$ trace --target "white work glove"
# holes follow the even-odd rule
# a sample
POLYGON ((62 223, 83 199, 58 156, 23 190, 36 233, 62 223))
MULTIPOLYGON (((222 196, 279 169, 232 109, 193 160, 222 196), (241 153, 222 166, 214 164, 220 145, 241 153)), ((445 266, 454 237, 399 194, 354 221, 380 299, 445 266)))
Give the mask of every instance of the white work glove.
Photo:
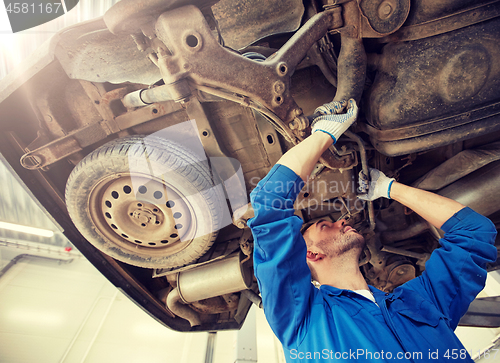
POLYGON ((335 143, 340 136, 355 122, 358 114, 358 108, 354 99, 350 99, 349 101, 343 101, 339 102, 335 101, 322 105, 316 109, 314 115, 316 116, 311 124, 313 133, 317 131, 321 131, 330 135, 335 143), (342 113, 346 107, 347 105, 347 113, 342 113))
POLYGON ((372 201, 381 197, 391 199, 390 194, 391 186, 395 179, 393 178, 389 178, 382 172, 374 168, 370 168, 370 182, 362 170, 359 173, 359 185, 358 192, 363 193, 358 195, 358 198, 368 201, 372 201))

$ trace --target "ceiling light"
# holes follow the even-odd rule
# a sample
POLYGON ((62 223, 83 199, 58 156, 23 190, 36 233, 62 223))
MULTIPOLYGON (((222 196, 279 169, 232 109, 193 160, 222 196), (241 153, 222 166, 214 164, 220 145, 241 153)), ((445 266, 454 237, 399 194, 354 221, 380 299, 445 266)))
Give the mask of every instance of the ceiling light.
POLYGON ((0 222, 0 229, 4 229, 31 234, 46 237, 52 237, 54 236, 54 232, 50 230, 48 230, 32 227, 15 224, 4 222, 0 222))

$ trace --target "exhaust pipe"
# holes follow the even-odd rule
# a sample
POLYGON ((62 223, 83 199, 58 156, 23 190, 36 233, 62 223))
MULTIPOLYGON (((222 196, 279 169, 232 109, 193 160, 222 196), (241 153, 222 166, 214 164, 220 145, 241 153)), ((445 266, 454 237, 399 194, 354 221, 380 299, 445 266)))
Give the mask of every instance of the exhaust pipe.
POLYGON ((246 258, 241 252, 237 252, 224 259, 211 262, 204 265, 183 271, 177 274, 177 288, 171 291, 167 297, 167 307, 176 315, 189 321, 191 326, 200 325, 200 319, 198 313, 189 307, 185 305, 194 302, 214 297, 246 290, 251 287, 253 278, 251 260, 246 258))
POLYGON ((176 315, 180 317, 189 321, 191 327, 201 325, 201 320, 200 322, 199 314, 188 306, 184 305, 181 299, 178 288, 176 288, 170 292, 167 297, 166 302, 167 307, 176 315))

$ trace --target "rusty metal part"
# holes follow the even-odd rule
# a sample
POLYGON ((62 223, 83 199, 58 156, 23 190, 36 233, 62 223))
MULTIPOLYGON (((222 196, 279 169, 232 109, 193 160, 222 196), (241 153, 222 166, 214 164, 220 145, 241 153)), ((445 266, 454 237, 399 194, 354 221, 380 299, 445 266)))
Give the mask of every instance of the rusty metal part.
POLYGON ((329 41, 325 40, 327 37, 321 39, 310 48, 304 61, 301 62, 298 68, 304 68, 308 67, 312 65, 316 65, 321 71, 325 77, 333 86, 337 87, 337 81, 336 72, 332 71, 331 65, 325 61, 324 56, 332 58, 332 56, 325 52, 329 52, 333 46, 329 41))
POLYGON ((193 309, 198 312, 204 314, 219 314, 227 312, 236 310, 239 302, 239 298, 237 294, 228 294, 195 302, 190 304, 193 309))
MULTIPOLYGON (((300 47, 301 52, 306 52, 309 45, 315 42, 309 38, 315 33, 316 26, 320 21, 325 29, 323 33, 330 27, 327 16, 322 16, 303 30, 301 36, 299 31, 292 45, 285 45, 281 51, 281 56, 287 62, 280 62, 275 55, 275 61, 269 63, 267 69, 273 71, 276 79, 272 84, 272 97, 271 103, 277 104, 288 99, 290 104, 294 103, 293 98, 289 96, 289 86, 288 75, 283 75, 283 70, 290 75, 293 71, 293 65, 301 59, 297 51, 300 47)), ((26 155, 33 161, 24 163, 31 168, 47 166, 58 160, 82 150, 85 146, 90 145, 80 138, 70 135, 64 136, 62 140, 56 140, 54 145, 49 146, 50 150, 40 150, 35 154, 26 155), (62 143, 64 147, 69 141, 71 146, 64 151, 57 145, 62 143), (58 147, 61 152, 55 152, 58 147)), ((128 113, 118 116, 116 120, 108 119, 100 123, 102 130, 100 138, 138 124, 140 119, 144 122, 162 115, 157 108, 149 108, 151 112, 158 112, 154 116, 145 110, 140 113, 128 113)), ((274 121, 275 125, 281 121, 282 127, 278 128, 286 137, 289 141, 297 142, 296 137, 302 138, 304 135, 303 130, 308 126, 306 120, 301 114, 300 108, 292 107, 288 115, 296 127, 296 134, 290 131, 277 115, 265 107, 252 102, 253 107, 274 121)), ((169 92, 173 91, 175 99, 187 101, 190 94, 189 88, 182 78, 167 85, 169 92)), ((329 156, 328 167, 345 167, 345 164, 338 164, 333 156, 329 156)), ((248 89, 247 84, 242 84, 241 89, 248 89)), ((114 96, 110 100, 115 99, 118 94, 113 91, 114 96)), ((168 55, 163 55, 163 60, 167 61, 168 55)), ((76 131, 77 136, 85 131, 76 131)), ((209 60, 205 64, 213 64, 213 61, 209 60)), ((260 68, 255 72, 261 76, 260 68)), ((246 60, 252 65, 257 62, 246 60)), ((234 53, 227 52, 237 57, 242 58, 234 53)), ((283 105, 282 110, 288 109, 283 105)), ((260 86, 262 84, 257 82, 255 84, 260 86)), ((128 106, 135 106, 135 104, 128 104, 128 106)), ((99 126, 94 127, 99 131, 99 126)), ((230 77, 234 78, 232 72, 230 77)))
POLYGON ((411 238, 423 233, 430 229, 430 227, 428 223, 424 221, 420 221, 411 225, 403 230, 391 231, 386 231, 382 232, 381 236, 385 243, 391 244, 395 242, 411 238))
POLYGON ((199 90, 206 93, 237 103, 245 107, 250 107, 267 117, 269 121, 280 134, 288 141, 292 143, 296 143, 295 138, 290 132, 289 129, 277 115, 246 97, 236 95, 223 90, 217 89, 210 87, 202 85, 192 85, 199 90))
POLYGON ((313 17, 273 56, 262 62, 253 61, 222 47, 214 37, 201 12, 193 6, 189 6, 170 11, 161 15, 156 24, 156 30, 158 38, 163 41, 175 56, 165 58, 162 74, 166 84, 171 84, 187 77, 195 83, 222 88, 240 95, 246 96, 259 103, 271 111, 287 124, 296 118, 299 110, 294 100, 290 95, 290 76, 312 45, 319 39, 325 35, 328 30, 340 27, 342 23, 340 9, 321 13, 313 17))
POLYGON ((434 191, 442 188, 473 172, 490 163, 500 159, 500 142, 496 142, 479 147, 478 149, 472 149, 464 150, 455 155, 416 181, 412 186, 422 189, 434 191))
POLYGON ((415 263, 419 266, 424 266, 425 262, 430 256, 430 254, 414 254, 406 250, 407 249, 387 247, 391 252, 386 252, 386 246, 382 246, 380 242, 371 231, 365 238, 371 257, 370 262, 361 266, 364 275, 368 283, 373 286, 384 291, 391 291, 400 284, 405 282, 415 277, 416 272, 416 268, 407 255, 411 254, 413 258, 423 258, 415 263))
POLYGON ((475 124, 484 121, 490 123, 493 128, 495 123, 489 118, 495 118, 500 116, 500 101, 492 104, 474 109, 454 116, 444 117, 429 121, 390 129, 382 130, 367 124, 358 125, 368 134, 378 141, 382 142, 401 141, 408 139, 416 139, 440 132, 446 129, 464 127, 472 132, 474 128, 477 128, 475 124))
MULTIPOLYGON (((115 84, 127 82, 141 84, 153 84, 162 78, 159 70, 137 47, 133 39, 128 34, 116 36, 107 29, 102 17, 61 30, 53 39, 54 54, 69 78, 97 82, 109 82, 115 84)), ((121 1, 116 4, 120 5, 121 1)))
POLYGON ((490 105, 474 109, 455 116, 449 116, 426 122, 419 124, 406 126, 394 129, 382 130, 377 129, 367 124, 360 124, 360 126, 365 132, 371 136, 372 143, 378 151, 387 156, 396 156, 414 153, 484 135, 500 130, 500 103, 495 103, 490 105))
MULTIPOLYGON (((36 183, 37 187, 43 188, 45 197, 50 199, 52 204, 56 206, 52 206, 52 210, 55 210, 57 214, 64 213, 61 211, 66 211, 64 193, 54 185, 46 173, 39 170, 34 171, 30 171, 30 183, 36 183)), ((20 138, 15 133, 10 132, 5 135, 4 144, 8 145, 8 152, 4 150, 0 157, 3 161, 3 157, 12 157, 11 153, 14 154, 16 159, 19 154, 26 151, 26 148, 20 138)), ((40 197, 33 199, 39 201, 40 197)), ((52 221, 57 225, 58 222, 52 221)), ((12 175, 16 175, 14 171, 12 175)), ((19 171, 16 173, 20 174, 19 171)))
POLYGON ((398 248, 390 246, 382 246, 384 247, 380 250, 383 252, 387 252, 398 255, 414 258, 418 260, 419 260, 419 264, 425 264, 425 260, 426 261, 430 258, 430 254, 426 253, 419 253, 400 248, 398 248))
MULTIPOLYGON (((367 59, 363 44, 362 39, 352 37, 349 33, 341 33, 341 48, 338 60, 337 69, 337 91, 333 101, 338 101, 347 100, 353 97, 359 103, 364 88, 366 72, 367 59)), ((328 167, 343 168, 352 165, 352 162, 347 165, 339 165, 338 158, 332 150, 327 150, 320 159, 321 163, 328 167)))
POLYGON ((327 10, 327 9, 331 9, 332 7, 341 5, 353 1, 351 0, 323 0, 323 8, 327 10))
POLYGON ((316 211, 326 211, 333 208, 338 212, 344 210, 350 212, 358 207, 356 204, 356 178, 352 169, 343 171, 329 169, 325 169, 313 179, 309 179, 307 183, 300 192, 294 205, 296 209, 303 209, 310 208, 316 211), (343 199, 347 199, 346 203, 343 199), (339 208, 339 201, 341 205, 339 208))
POLYGON ((407 18, 410 10, 410 0, 362 0, 359 5, 362 15, 362 37, 378 37, 395 32, 397 30, 403 25, 407 18), (374 34, 369 34, 371 29, 374 34))
MULTIPOLYGON (((54 163, 80 151, 87 147, 105 139, 112 134, 107 122, 104 122, 92 124, 72 132, 65 136, 52 141, 34 150, 28 150, 21 158, 21 163, 26 169, 34 170, 44 168, 54 163)), ((115 118, 114 123, 118 126, 118 131, 123 130, 150 120, 164 116, 181 109, 181 106, 173 102, 165 102, 167 103, 155 104, 130 112, 124 114, 115 118)))
POLYGON ((124 96, 122 100, 123 103, 126 108, 130 108, 141 107, 155 103, 169 101, 173 100, 171 95, 166 86, 160 86, 156 87, 147 89, 143 89, 129 93, 124 96))
POLYGON ((365 247, 363 251, 364 255, 364 257, 358 261, 358 266, 362 266, 369 263, 371 259, 371 253, 369 249, 370 248, 365 247))
POLYGON ((201 325, 201 321, 198 313, 188 306, 183 303, 179 292, 178 288, 173 289, 167 296, 166 301, 166 305, 169 310, 176 315, 190 322, 191 327, 201 325))
POLYGON ((113 5, 104 15, 104 20, 109 30, 114 34, 128 34, 141 32, 143 27, 155 21, 158 15, 168 10, 194 3, 200 8, 207 8, 218 2, 218 0, 138 0, 122 0, 113 5))
MULTIPOLYGON (((343 134, 357 143, 359 150, 361 159, 362 169, 363 173, 367 176, 370 175, 366 156, 366 152, 363 140, 359 136, 348 130, 343 134)), ((374 208, 372 200, 367 202, 368 207, 368 211, 370 230, 374 230, 376 226, 374 208)))
POLYGON ((32 170, 44 168, 70 155, 82 150, 84 147, 104 139, 108 136, 100 124, 93 124, 85 128, 80 129, 63 137, 50 142, 41 147, 31 151, 29 151, 21 157, 20 161, 23 167, 32 170))
POLYGON ((232 191, 239 195, 246 190, 243 179, 230 177, 237 175, 240 167, 239 163, 235 163, 226 150, 223 150, 224 145, 220 140, 215 130, 212 126, 201 104, 197 98, 191 97, 183 104, 187 114, 190 118, 195 120, 203 147, 211 162, 212 172, 214 173, 214 177, 219 179, 228 194, 230 194, 229 186, 225 182, 231 178, 233 184, 230 185, 232 191))
MULTIPOLYGON (((353 97, 358 103, 364 87, 366 68, 366 54, 361 39, 355 39, 346 35, 342 35, 342 42, 341 53, 338 60, 337 81, 337 91, 333 101, 347 100, 353 97)), ((356 163, 354 158, 346 158, 342 156, 338 157, 333 148, 329 148, 319 159, 320 163, 331 169, 339 169, 344 170, 354 167, 356 163)))
MULTIPOLYGON (((103 84, 88 82, 89 81, 80 80, 79 82, 83 89, 103 120, 100 124, 106 125, 109 130, 107 133, 114 133, 120 131, 114 121, 114 114, 112 108, 110 107, 110 103, 115 100, 123 97, 122 92, 125 93, 130 92, 130 87, 124 87, 109 91, 106 90, 103 84)), ((86 114, 85 120, 89 123, 92 123, 92 119, 86 114)), ((58 134, 56 136, 64 136, 58 134)))
POLYGON ((387 279, 386 285, 382 291, 391 291, 395 288, 412 279, 416 277, 416 269, 412 264, 408 263, 404 263, 402 264, 398 264, 392 268, 387 279))
POLYGON ((249 45, 262 38, 278 34, 287 33, 295 31, 300 27, 304 11, 303 0, 276 0, 269 2, 258 0, 220 0, 212 9, 215 17, 219 25, 221 34, 225 45, 234 49, 241 49, 249 45))
MULTIPOLYGON (((384 289, 387 284, 387 279, 390 272, 391 259, 392 255, 386 252, 381 251, 381 246, 377 243, 374 235, 364 237, 371 256, 369 263, 362 265, 361 268, 366 279, 367 283, 379 289, 384 289)), ((408 261, 404 256, 396 256, 397 262, 401 260, 408 261)))
POLYGON ((244 229, 243 233, 239 240, 240 248, 243 254, 249 258, 252 256, 253 248, 253 243, 251 242, 252 234, 250 228, 245 228, 247 229, 244 229))
POLYGON ((276 163, 283 154, 283 152, 278 138, 276 129, 269 123, 267 118, 260 113, 255 111, 251 113, 254 115, 256 121, 259 134, 267 156, 266 158, 269 164, 268 166, 271 167, 276 164, 276 163))
MULTIPOLYGON (((283 137, 289 142, 295 144, 302 140, 302 137, 290 133, 291 128, 287 127, 279 117, 264 107, 248 99, 248 98, 235 95, 222 90, 200 85, 192 85, 201 91, 226 99, 239 104, 245 107, 250 107, 266 117, 266 118, 283 137)), ((334 152, 327 152, 319 159, 322 163, 331 169, 348 169, 355 166, 355 158, 349 157, 338 157, 334 152)), ((303 117, 299 116, 292 122, 300 123, 302 125, 296 129, 304 130, 307 121, 303 117)))
POLYGON ((227 177, 221 177, 221 182, 224 186, 233 211, 248 203, 248 193, 255 185, 257 180, 261 180, 282 155, 281 146, 275 130, 261 114, 248 108, 244 108, 233 102, 219 99, 218 102, 205 103, 203 108, 209 120, 218 120, 212 124, 217 137, 224 142, 224 149, 230 160, 218 157, 210 157, 210 163, 213 171, 220 175, 227 162, 232 164, 231 169, 235 174, 224 173, 227 177))
POLYGON ((367 59, 363 44, 362 39, 355 38, 345 35, 341 35, 341 46, 337 68, 337 92, 334 98, 334 101, 340 101, 354 98, 358 104, 364 89, 367 59))
POLYGON ((500 35, 500 18, 491 20, 449 33, 438 35, 432 38, 432 42, 427 39, 385 45, 377 67, 377 76, 365 99, 365 112, 370 126, 361 125, 371 137, 372 143, 379 152, 391 156, 413 153, 479 136, 499 130, 500 105, 498 91, 500 70, 494 63, 500 56, 500 45, 496 40, 500 35), (429 83, 429 79, 439 80, 429 83))
POLYGON ((125 96, 129 91, 130 93, 129 87, 122 87, 120 88, 114 89, 110 91, 105 93, 102 97, 100 102, 104 103, 105 105, 109 105, 112 101, 120 99, 125 96))
POLYGON ((333 148, 329 148, 328 151, 323 154, 319 161, 321 164, 331 169, 336 169, 342 172, 346 170, 350 170, 358 165, 358 160, 356 152, 350 152, 344 155, 339 155, 335 152, 333 148))
MULTIPOLYGON (((388 44, 384 47, 378 69, 379 75, 370 91, 369 123, 381 129, 389 129, 418 124, 422 121, 434 123, 444 116, 460 115, 460 113, 490 106, 498 101, 498 94, 495 90, 498 83, 497 79, 500 71, 493 63, 500 55, 500 44, 494 40, 500 36, 500 18, 495 20, 434 37, 431 43, 425 39, 409 42, 388 44), (386 106, 372 104, 382 101, 386 106), (428 83, 429 79, 436 79, 440 81, 428 83), (383 94, 390 93, 386 96, 377 96, 379 92, 383 94), (420 91, 411 93, 412 88, 420 91)), ((458 123, 464 123, 462 116, 458 123)))
MULTIPOLYGON (((303 115, 298 115, 300 116, 295 117, 288 125, 291 130, 295 130, 302 131, 309 127, 309 122, 308 118, 303 115)), ((302 133, 301 136, 305 136, 302 133)))
POLYGON ((233 212, 233 224, 238 227, 238 228, 243 229, 247 226, 247 221, 255 216, 255 213, 251 204, 252 203, 248 203, 247 205, 240 208, 234 211, 233 212))
MULTIPOLYGON (((410 0, 359 0, 355 1, 342 1, 342 5, 344 12, 345 26, 338 30, 341 34, 354 38, 379 38, 385 36, 394 32, 400 28, 406 20, 409 14, 410 6, 410 0)), ((327 4, 323 7, 328 10, 338 5, 327 4)), ((335 4, 341 3, 334 1, 335 4)), ((329 0, 328 3, 333 3, 329 0)))
MULTIPOLYGON (((115 118, 116 123, 121 130, 125 130, 131 127, 139 125, 145 122, 159 118, 170 114, 179 111, 183 110, 182 106, 174 102, 170 101, 171 102, 165 102, 153 104, 121 115, 115 118)), ((165 122, 164 128, 169 126, 172 124, 169 122, 165 122)))
POLYGON ((492 19, 500 16, 500 1, 497 0, 486 4, 477 5, 467 9, 461 10, 455 13, 424 22, 403 27, 393 34, 383 37, 379 41, 384 43, 391 42, 406 41, 422 39, 452 31, 492 19))

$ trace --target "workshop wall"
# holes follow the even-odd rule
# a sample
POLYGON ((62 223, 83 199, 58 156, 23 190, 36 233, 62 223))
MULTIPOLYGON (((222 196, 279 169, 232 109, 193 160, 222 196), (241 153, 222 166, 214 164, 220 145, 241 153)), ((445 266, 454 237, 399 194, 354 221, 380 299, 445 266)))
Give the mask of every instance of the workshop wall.
MULTIPOLYGON (((208 333, 181 333, 173 331, 160 324, 137 306, 105 279, 87 260, 73 256, 65 260, 56 254, 45 254, 44 258, 36 257, 36 251, 23 251, 29 254, 2 274, 0 278, 0 363, 103 363, 205 363, 208 333)), ((245 324, 256 324, 257 355, 259 363, 284 363, 281 347, 266 322, 262 310, 258 310, 255 319, 248 319, 245 324)), ((213 363, 235 363, 238 331, 217 333, 213 363)), ((21 252, 0 246, 0 268, 5 268, 10 260, 21 252)))

